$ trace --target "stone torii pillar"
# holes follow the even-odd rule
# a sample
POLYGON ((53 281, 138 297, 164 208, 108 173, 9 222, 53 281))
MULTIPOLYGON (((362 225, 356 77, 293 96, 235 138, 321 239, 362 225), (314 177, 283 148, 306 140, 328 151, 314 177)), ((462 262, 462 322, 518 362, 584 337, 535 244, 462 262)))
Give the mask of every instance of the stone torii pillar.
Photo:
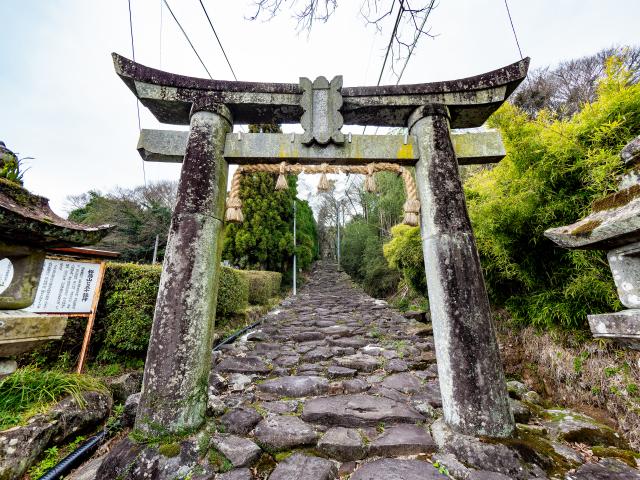
POLYGON ((449 129, 450 116, 447 106, 435 104, 416 109, 409 118, 408 128, 417 138, 421 154, 416 166, 416 177, 421 205, 421 225, 424 259, 445 422, 460 433, 501 437, 510 436, 514 428, 514 419, 510 409, 502 365, 478 253, 466 205, 465 198, 449 129))
POLYGON ((223 154, 225 137, 232 129, 232 114, 226 106, 201 100, 193 103, 190 115, 190 128, 167 245, 146 361, 142 394, 136 418, 136 428, 149 434, 158 433, 158 427, 175 432, 188 430, 198 427, 204 419, 206 407, 206 389, 210 370, 213 327, 215 316, 219 270, 222 248, 222 237, 228 166, 223 154))
POLYGON ((146 67, 114 54, 116 73, 161 123, 190 125, 190 132, 142 131, 138 148, 144 160, 184 162, 156 309, 136 427, 151 434, 158 428, 175 432, 196 427, 203 421, 215 306, 227 161, 237 164, 295 162, 313 164, 351 165, 385 161, 415 167, 421 205, 423 244, 445 420, 453 429, 468 434, 504 437, 513 433, 514 425, 481 269, 457 165, 499 161, 505 154, 498 132, 450 133, 450 129, 479 128, 526 76, 529 59, 478 76, 451 81, 410 85, 342 88, 342 78, 301 80, 299 84, 231 82, 181 76, 146 67), (231 134, 232 117, 236 123, 302 123, 305 134, 231 134), (408 135, 344 135, 339 131, 343 124, 410 128, 408 135))

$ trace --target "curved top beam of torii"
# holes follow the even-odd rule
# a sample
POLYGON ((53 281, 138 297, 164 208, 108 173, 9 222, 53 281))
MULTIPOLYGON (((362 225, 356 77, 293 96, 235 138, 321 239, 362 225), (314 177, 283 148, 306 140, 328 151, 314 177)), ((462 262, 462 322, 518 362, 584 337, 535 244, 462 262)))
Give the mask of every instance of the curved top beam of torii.
MULTIPOLYGON (((188 125, 191 106, 195 100, 204 99, 225 104, 232 112, 235 123, 299 123, 303 111, 299 101, 303 92, 299 84, 283 83, 267 83, 211 80, 174 74, 145 66, 113 53, 113 59, 116 72, 137 97, 154 115, 161 123, 188 125)), ((458 80, 395 86, 347 87, 342 89, 343 104, 340 110, 346 124, 354 124, 387 127, 405 127, 410 114, 418 107, 429 104, 442 104, 448 106, 451 117, 451 128, 464 128, 479 127, 508 97, 526 76, 529 65, 529 57, 499 69, 479 75, 458 80)))

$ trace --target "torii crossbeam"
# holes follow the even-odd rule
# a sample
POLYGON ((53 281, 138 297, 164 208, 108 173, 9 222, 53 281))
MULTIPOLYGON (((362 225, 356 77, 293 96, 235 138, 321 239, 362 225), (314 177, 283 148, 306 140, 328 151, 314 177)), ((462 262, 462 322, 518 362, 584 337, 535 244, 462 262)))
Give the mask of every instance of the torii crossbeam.
POLYGON ((388 162, 415 166, 419 197, 423 248, 445 422, 461 433, 499 437, 510 436, 515 428, 481 268, 458 171, 458 164, 498 162, 505 154, 498 132, 452 133, 450 129, 480 127, 526 76, 529 59, 474 77, 450 81, 410 85, 342 88, 342 78, 301 79, 299 84, 232 82, 185 77, 146 67, 114 54, 115 71, 143 104, 163 123, 190 125, 190 132, 142 131, 138 149, 145 160, 182 162, 182 172, 171 226, 145 368, 143 389, 135 427, 151 434, 159 427, 175 432, 198 427, 204 420, 216 301, 228 164, 275 163, 286 161, 348 165, 376 162, 388 162), (230 134, 233 123, 301 123, 305 134, 230 134), (345 124, 409 128, 407 136, 344 135, 340 129, 345 124))

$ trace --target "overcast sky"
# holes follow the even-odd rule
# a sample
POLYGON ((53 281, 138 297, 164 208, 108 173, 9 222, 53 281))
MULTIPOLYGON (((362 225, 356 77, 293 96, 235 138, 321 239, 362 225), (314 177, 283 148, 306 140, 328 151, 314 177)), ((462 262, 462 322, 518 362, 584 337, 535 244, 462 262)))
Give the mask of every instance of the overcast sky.
MULTIPOLYGON (((135 98, 114 73, 110 53, 114 51, 131 58, 127 0, 0 0, 2 35, 0 43, 0 139, 21 156, 30 156, 24 185, 32 191, 50 198, 53 209, 64 214, 67 196, 95 189, 105 192, 117 186, 131 187, 144 183, 140 157, 135 149, 138 133, 135 98)), ((310 35, 296 33, 296 22, 288 11, 268 22, 246 20, 255 11, 251 0, 204 0, 239 80, 297 82, 299 77, 344 75, 344 86, 372 85, 376 84, 391 26, 385 23, 382 33, 367 25, 359 14, 360 0, 341 1, 329 23, 316 25, 310 35)), ((416 83, 476 75, 520 60, 503 0, 441 0, 427 22, 435 39, 422 38, 403 76, 402 83, 416 83)), ((531 56, 533 68, 597 52, 604 47, 637 43, 640 0, 508 0, 524 56, 531 56)), ((136 60, 147 65, 182 74, 207 77, 203 69, 160 0, 132 0, 136 60)), ((168 0, 215 79, 233 79, 197 0, 168 0)), ((146 164, 146 180, 178 179, 180 165, 146 164)), ((158 122, 141 106, 142 128, 160 128, 158 122)), ((388 70, 382 83, 396 83, 388 70)))

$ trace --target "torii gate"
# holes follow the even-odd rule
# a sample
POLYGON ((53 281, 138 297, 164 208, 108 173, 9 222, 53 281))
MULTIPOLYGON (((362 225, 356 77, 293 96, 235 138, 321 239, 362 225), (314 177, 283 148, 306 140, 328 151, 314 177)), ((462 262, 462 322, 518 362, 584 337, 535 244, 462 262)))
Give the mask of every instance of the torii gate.
POLYGON ((375 162, 414 165, 420 203, 420 220, 429 299, 445 421, 457 432, 505 438, 514 430, 502 366, 483 277, 457 165, 499 161, 505 154, 498 132, 451 134, 450 129, 480 127, 526 76, 530 59, 478 76, 451 81, 409 85, 342 88, 342 78, 303 80, 298 84, 236 82, 200 79, 154 70, 113 53, 116 72, 137 97, 162 123, 190 125, 190 132, 142 131, 138 149, 145 160, 183 162, 176 204, 171 225, 145 367, 143 387, 135 428, 150 434, 162 429, 175 432, 198 428, 205 416, 223 225, 228 163, 244 164, 295 161, 305 164, 360 165, 375 162), (302 123, 305 134, 231 134, 234 123, 302 123), (340 130, 344 123, 388 127, 408 127, 408 136, 343 135, 340 130))

